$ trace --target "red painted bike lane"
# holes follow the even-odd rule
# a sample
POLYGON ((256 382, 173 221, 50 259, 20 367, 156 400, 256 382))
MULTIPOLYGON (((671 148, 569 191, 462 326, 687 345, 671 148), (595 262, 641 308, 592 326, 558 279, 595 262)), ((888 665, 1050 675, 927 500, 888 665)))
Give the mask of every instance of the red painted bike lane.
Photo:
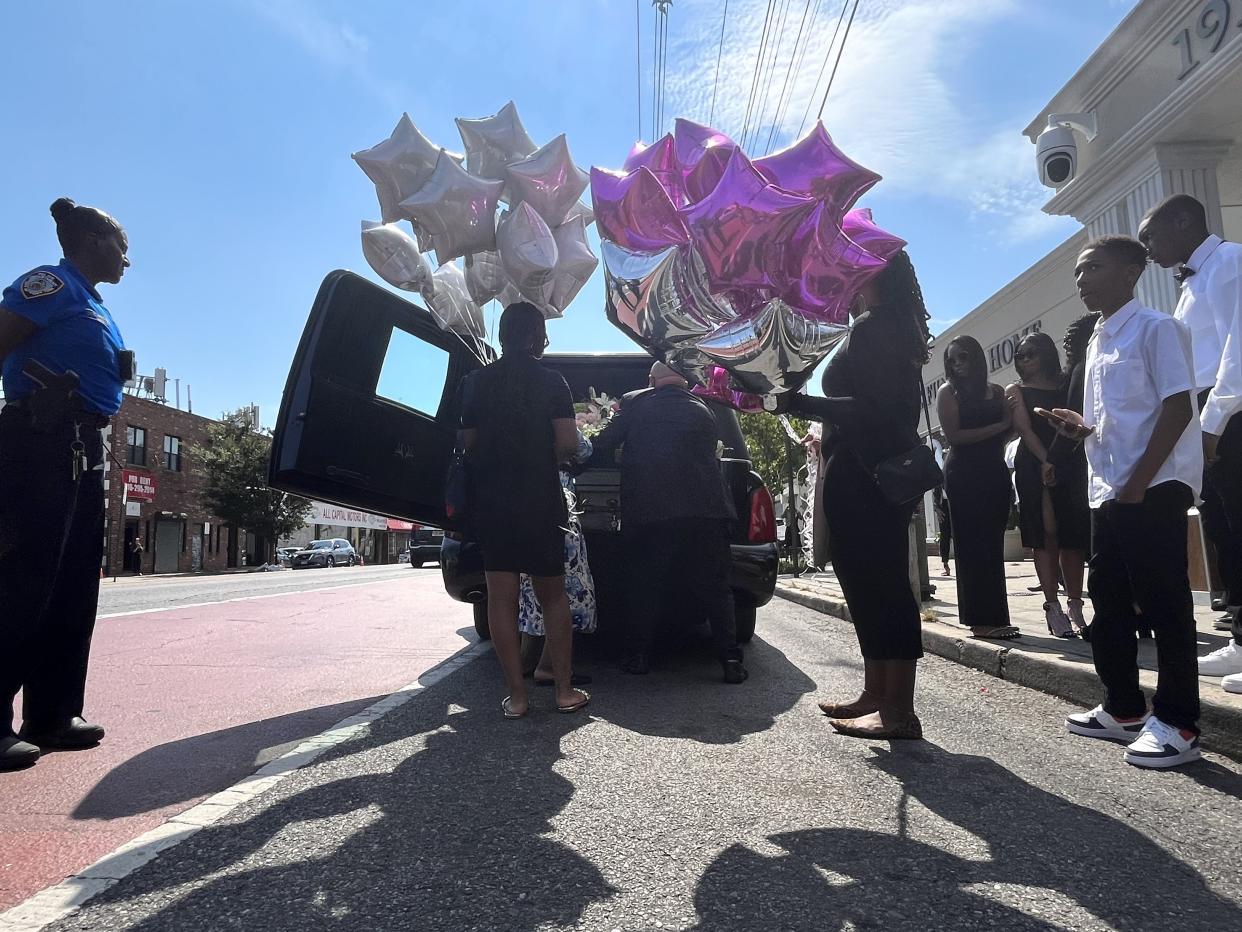
POLYGON ((474 640, 470 609, 447 598, 438 573, 413 574, 414 578, 105 618, 96 624, 87 694, 87 717, 107 727, 108 737, 96 750, 47 754, 30 770, 0 775, 0 912, 90 864, 108 852, 251 773, 268 760, 409 683, 474 640))

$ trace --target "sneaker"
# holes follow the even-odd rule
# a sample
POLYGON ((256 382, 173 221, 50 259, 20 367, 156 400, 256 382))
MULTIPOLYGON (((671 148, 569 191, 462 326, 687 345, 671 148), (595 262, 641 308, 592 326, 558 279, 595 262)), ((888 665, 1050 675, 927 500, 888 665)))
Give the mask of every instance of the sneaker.
POLYGON ((1233 640, 1228 644, 1198 659, 1198 671, 1200 675, 1213 676, 1221 676, 1242 673, 1242 650, 1233 640))
POLYGON ((1149 716, 1137 740, 1126 747, 1125 760, 1128 764, 1148 768, 1169 768, 1200 759, 1201 755, 1198 735, 1191 731, 1166 724, 1154 716, 1149 716))
POLYGON ((1070 714, 1066 719, 1066 727, 1070 734, 1129 743, 1135 740, 1141 733, 1148 716, 1145 714, 1139 717, 1119 719, 1106 712, 1101 704, 1088 712, 1070 714))
POLYGON ((1242 694, 1242 674, 1234 674, 1223 677, 1221 681, 1222 688, 1227 692, 1237 694, 1242 694))

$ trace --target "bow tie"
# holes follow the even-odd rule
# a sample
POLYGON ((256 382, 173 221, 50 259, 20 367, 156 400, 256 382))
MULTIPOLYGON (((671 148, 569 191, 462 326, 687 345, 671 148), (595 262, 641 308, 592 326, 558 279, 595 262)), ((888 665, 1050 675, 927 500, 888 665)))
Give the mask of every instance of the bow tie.
POLYGON ((1184 264, 1178 266, 1178 271, 1174 274, 1174 278, 1177 283, 1180 284, 1184 283, 1186 279, 1196 274, 1196 271, 1192 268, 1184 264))

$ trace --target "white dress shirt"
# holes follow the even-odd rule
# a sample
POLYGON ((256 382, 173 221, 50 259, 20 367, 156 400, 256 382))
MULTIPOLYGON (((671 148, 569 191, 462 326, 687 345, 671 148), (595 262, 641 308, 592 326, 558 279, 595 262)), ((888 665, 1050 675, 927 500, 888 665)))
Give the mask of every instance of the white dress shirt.
MULTIPOLYGON (((1193 406, 1195 383, 1189 331, 1172 317, 1143 306, 1135 298, 1111 316, 1100 321, 1089 342, 1084 383, 1084 422, 1096 429, 1084 442, 1089 468, 1089 504, 1093 509, 1117 497, 1131 476, 1149 444, 1164 399, 1189 390, 1193 406)), ((1199 421, 1193 418, 1148 487, 1174 480, 1183 482, 1199 496, 1203 466, 1201 431, 1199 421)))
POLYGON ((1242 410, 1242 245, 1224 241, 1216 235, 1209 235, 1191 256, 1186 265, 1192 272, 1183 282, 1175 315, 1190 331, 1197 389, 1211 389, 1200 416, 1204 432, 1220 435, 1231 416, 1242 410))

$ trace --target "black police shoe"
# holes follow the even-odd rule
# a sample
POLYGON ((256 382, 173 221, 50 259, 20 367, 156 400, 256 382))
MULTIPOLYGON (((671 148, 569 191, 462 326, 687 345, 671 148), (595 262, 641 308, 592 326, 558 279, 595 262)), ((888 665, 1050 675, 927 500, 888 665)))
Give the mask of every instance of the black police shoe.
POLYGON ((10 734, 0 738, 0 771, 7 771, 16 770, 28 767, 34 764, 40 755, 40 751, 38 747, 19 738, 15 735, 10 734))
POLYGON ((620 665, 623 672, 636 675, 645 675, 650 673, 650 663, 648 655, 643 652, 636 652, 627 657, 620 665))
POLYGON ((32 728, 26 725, 20 733, 21 738, 41 748, 68 750, 85 749, 93 747, 100 743, 104 737, 105 732, 102 726, 89 723, 80 717, 75 717, 66 723, 48 728, 32 728))
POLYGON ((749 675, 747 670, 744 666, 741 659, 728 659, 722 661, 723 671, 723 681, 727 684, 738 684, 742 683, 747 679, 749 675))

